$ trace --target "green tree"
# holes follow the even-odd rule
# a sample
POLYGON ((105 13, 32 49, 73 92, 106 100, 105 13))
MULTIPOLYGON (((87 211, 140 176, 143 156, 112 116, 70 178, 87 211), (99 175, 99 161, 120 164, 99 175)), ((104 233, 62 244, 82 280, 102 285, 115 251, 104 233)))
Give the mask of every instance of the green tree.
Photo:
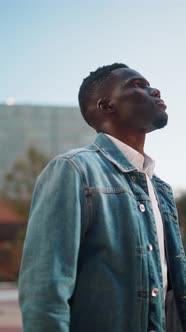
POLYGON ((180 227, 183 243, 186 251, 186 192, 184 192, 176 199, 176 203, 179 217, 180 223, 180 227))
POLYGON ((10 201, 13 205, 16 211, 21 215, 27 219, 33 190, 36 178, 43 168, 45 167, 49 160, 49 156, 40 151, 35 147, 30 147, 27 151, 23 159, 17 160, 13 165, 10 171, 5 175, 2 192, 2 196, 6 199, 10 201))
POLYGON ((34 147, 30 147, 23 158, 24 159, 17 160, 12 166, 11 170, 6 174, 4 179, 3 188, 1 192, 1 196, 8 201, 11 207, 20 215, 20 219, 25 221, 25 223, 21 229, 16 235, 15 240, 11 241, 5 241, 4 249, 0 248, 0 259, 1 257, 0 266, 0 279, 5 281, 10 280, 17 280, 21 258, 24 239, 27 225, 28 217, 31 201, 32 194, 36 178, 43 168, 45 167, 49 160, 49 157, 34 147))

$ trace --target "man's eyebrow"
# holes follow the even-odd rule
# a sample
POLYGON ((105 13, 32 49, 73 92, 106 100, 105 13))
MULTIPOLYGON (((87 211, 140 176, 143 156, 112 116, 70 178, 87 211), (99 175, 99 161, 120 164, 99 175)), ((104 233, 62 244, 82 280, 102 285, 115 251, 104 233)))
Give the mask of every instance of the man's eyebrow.
POLYGON ((147 86, 150 86, 150 84, 145 78, 141 78, 136 76, 136 77, 129 78, 126 82, 127 84, 132 82, 135 81, 140 81, 144 82, 147 86))

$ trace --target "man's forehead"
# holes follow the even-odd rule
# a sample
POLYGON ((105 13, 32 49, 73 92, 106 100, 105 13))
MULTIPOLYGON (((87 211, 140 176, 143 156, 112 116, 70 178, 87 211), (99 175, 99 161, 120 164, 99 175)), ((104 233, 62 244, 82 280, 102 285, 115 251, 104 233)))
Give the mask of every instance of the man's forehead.
POLYGON ((127 80, 131 78, 131 79, 134 78, 138 78, 146 80, 143 75, 142 75, 138 72, 130 68, 122 68, 124 67, 112 70, 112 73, 117 76, 124 79, 125 80, 127 80))

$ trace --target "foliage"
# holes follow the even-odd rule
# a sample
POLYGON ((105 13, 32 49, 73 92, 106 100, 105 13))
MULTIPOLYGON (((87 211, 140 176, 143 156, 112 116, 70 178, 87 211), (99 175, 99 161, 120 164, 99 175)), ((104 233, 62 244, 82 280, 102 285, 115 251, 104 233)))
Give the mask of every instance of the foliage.
POLYGON ((31 146, 28 150, 24 159, 16 161, 13 166, 10 172, 5 176, 5 180, 6 190, 9 196, 13 198, 19 196, 19 198, 24 200, 31 198, 31 194, 34 186, 35 180, 37 176, 44 167, 48 161, 48 157, 44 154, 35 148, 31 146))
POLYGON ((17 212, 21 215, 27 218, 31 200, 33 190, 36 178, 43 168, 45 167, 49 160, 49 157, 40 151, 35 147, 30 147, 27 151, 24 158, 16 161, 13 165, 10 171, 5 175, 2 193, 2 196, 11 202, 17 212))
POLYGON ((17 234, 16 232, 16 238, 12 241, 2 241, 0 244, 0 281, 6 281, 17 280, 18 276, 22 252, 23 245, 26 229, 31 200, 33 190, 36 178, 43 168, 45 167, 49 160, 49 157, 34 147, 30 147, 26 153, 23 159, 17 160, 13 165, 10 171, 5 175, 4 181, 3 188, 1 192, 1 196, 7 201, 8 201, 10 206, 22 217, 21 220, 25 220, 25 224, 17 234))
POLYGON ((179 217, 180 223, 180 227, 183 243, 186 251, 186 192, 184 192, 176 199, 176 203, 179 217))

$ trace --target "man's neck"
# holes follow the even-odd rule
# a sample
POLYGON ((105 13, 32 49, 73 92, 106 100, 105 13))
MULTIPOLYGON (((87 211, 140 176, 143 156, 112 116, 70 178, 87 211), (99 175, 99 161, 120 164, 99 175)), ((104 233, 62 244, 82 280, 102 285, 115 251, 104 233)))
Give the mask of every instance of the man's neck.
POLYGON ((145 134, 144 132, 138 132, 127 129, 126 130, 125 128, 124 133, 114 132, 116 131, 110 131, 106 133, 114 137, 131 147, 137 151, 141 154, 144 155, 145 134))

